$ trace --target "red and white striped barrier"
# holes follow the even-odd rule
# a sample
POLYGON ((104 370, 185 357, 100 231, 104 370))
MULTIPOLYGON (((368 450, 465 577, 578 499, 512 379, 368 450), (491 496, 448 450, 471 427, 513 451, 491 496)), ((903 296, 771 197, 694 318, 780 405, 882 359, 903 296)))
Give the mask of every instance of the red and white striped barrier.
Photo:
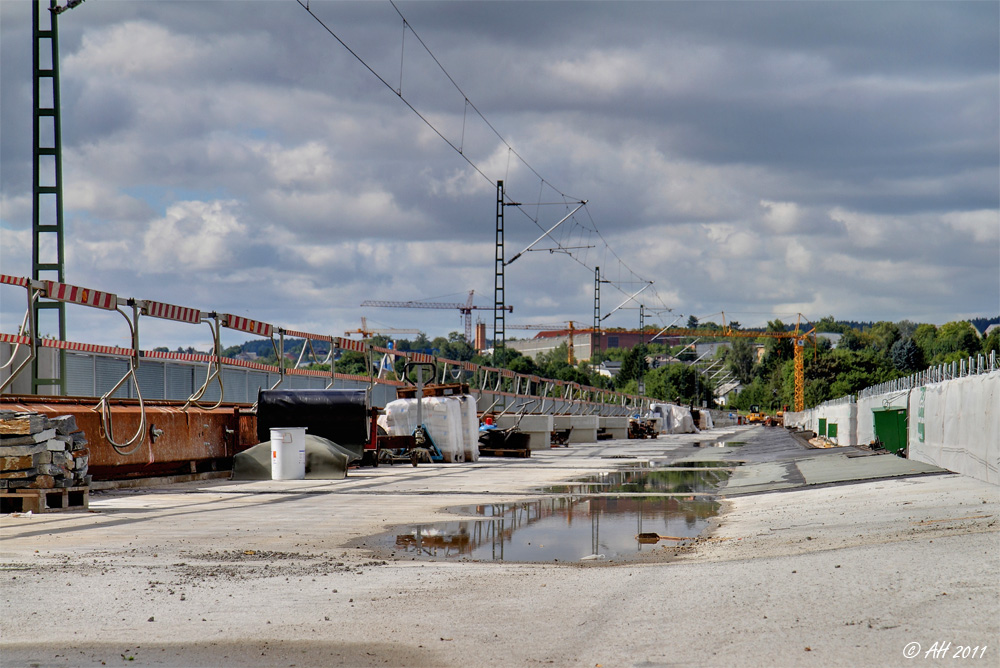
POLYGON ((41 339, 39 343, 41 347, 52 348, 71 351, 119 356, 130 356, 134 353, 132 349, 123 348, 63 341, 52 339, 41 339))
POLYGON ((222 323, 225 327, 270 338, 273 332, 273 326, 267 323, 229 314, 222 314, 222 323))
POLYGON ((0 342, 5 343, 26 345, 30 345, 31 341, 30 337, 11 334, 0 333, 0 342))
POLYGON ((30 283, 29 279, 25 277, 20 277, 4 274, 0 274, 0 284, 5 284, 14 285, 27 288, 30 283))
POLYGON ((201 322, 201 311, 197 309, 188 308, 160 302, 150 301, 146 301, 142 311, 143 315, 165 319, 196 324, 201 322))
POLYGON ((50 281, 45 281, 47 297, 55 300, 100 308, 110 310, 116 309, 118 305, 118 299, 115 294, 98 291, 67 284, 50 281))
POLYGON ((338 347, 344 350, 348 350, 358 352, 365 352, 365 345, 363 341, 357 341, 345 338, 339 338, 337 347, 338 347))
POLYGON ((287 329, 283 332, 290 336, 303 338, 318 341, 323 341, 332 342, 333 337, 326 335, 321 335, 287 329))

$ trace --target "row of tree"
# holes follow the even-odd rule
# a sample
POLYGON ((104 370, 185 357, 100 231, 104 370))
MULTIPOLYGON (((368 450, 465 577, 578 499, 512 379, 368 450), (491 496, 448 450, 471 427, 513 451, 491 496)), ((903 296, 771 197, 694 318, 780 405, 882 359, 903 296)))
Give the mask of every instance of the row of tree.
MULTIPOLYGON (((968 321, 954 321, 941 326, 909 322, 843 323, 829 316, 815 324, 818 336, 805 354, 805 400, 807 407, 936 365, 979 354, 1000 351, 1000 329, 983 339, 968 321), (823 333, 840 334, 836 348, 823 333)), ((500 356, 478 354, 460 332, 429 340, 423 333, 413 339, 392 342, 396 350, 425 352, 447 359, 509 369, 515 372, 648 396, 658 400, 713 405, 718 387, 693 364, 693 347, 685 341, 675 346, 653 343, 597 352, 588 360, 570 365, 566 343, 533 359, 507 347, 500 356), (600 364, 607 360, 620 362, 620 371, 614 379, 596 372, 600 364)), ((788 338, 729 338, 720 336, 721 325, 689 319, 688 328, 702 330, 698 340, 726 342, 715 355, 716 368, 723 364, 743 388, 730 396, 729 408, 745 411, 753 404, 771 411, 794 403, 794 369, 792 341, 788 338)), ((231 357, 253 351, 261 363, 278 364, 270 340, 257 340, 226 349, 224 354, 231 357)), ((369 373, 369 360, 361 353, 345 350, 336 361, 336 371, 363 375, 369 373)), ((286 366, 290 366, 301 350, 304 340, 286 340, 286 366)), ((768 332, 787 332, 791 327, 777 319, 768 323, 768 332)), ((396 358, 391 374, 403 378, 405 360, 396 358)), ((391 345, 387 338, 378 335, 367 341, 382 348, 391 345)), ((317 356, 326 355, 328 348, 314 347, 317 356)), ((311 368, 329 370, 329 365, 313 364, 311 368)))

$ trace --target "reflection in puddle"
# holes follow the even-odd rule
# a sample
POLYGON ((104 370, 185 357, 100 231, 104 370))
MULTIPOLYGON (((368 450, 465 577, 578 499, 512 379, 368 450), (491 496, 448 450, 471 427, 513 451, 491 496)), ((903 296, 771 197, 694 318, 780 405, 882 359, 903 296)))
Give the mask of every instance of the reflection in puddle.
POLYGON ((693 447, 732 447, 740 447, 746 444, 745 442, 735 441, 718 441, 709 443, 697 442, 692 443, 693 447))
POLYGON ((390 539, 395 550, 416 558, 533 562, 578 562, 611 560, 639 552, 685 544, 700 534, 718 511, 719 504, 709 497, 730 474, 728 470, 628 470, 605 473, 573 483, 544 490, 561 495, 527 502, 473 506, 456 509, 458 513, 483 517, 478 520, 464 520, 403 527, 390 539))
POLYGON ((575 497, 565 496, 512 504, 498 504, 465 508, 461 511, 490 519, 457 521, 405 527, 394 538, 394 548, 416 558, 463 559, 491 561, 550 562, 604 561, 646 550, 659 549, 658 545, 681 545, 696 537, 717 512, 719 504, 713 500, 690 497, 575 497))
MULTIPOLYGON (((565 484, 546 487, 542 491, 555 494, 632 493, 671 493, 675 494, 698 493, 714 493, 721 482, 725 481, 730 475, 729 470, 715 470, 718 466, 733 467, 732 463, 711 462, 708 466, 694 468, 712 468, 713 470, 666 470, 626 469, 600 473, 565 484)), ((691 464, 680 464, 676 467, 683 469, 692 468, 691 464)))

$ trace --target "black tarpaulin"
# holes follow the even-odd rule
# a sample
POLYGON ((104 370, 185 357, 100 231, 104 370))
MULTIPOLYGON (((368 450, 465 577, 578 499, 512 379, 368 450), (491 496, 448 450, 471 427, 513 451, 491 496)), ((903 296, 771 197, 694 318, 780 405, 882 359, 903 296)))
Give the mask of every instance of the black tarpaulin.
POLYGON ((270 441, 270 428, 305 427, 309 434, 330 440, 354 452, 360 457, 365 443, 369 440, 369 413, 366 403, 367 389, 346 389, 306 390, 276 389, 259 391, 257 407, 257 436, 260 442, 270 441))

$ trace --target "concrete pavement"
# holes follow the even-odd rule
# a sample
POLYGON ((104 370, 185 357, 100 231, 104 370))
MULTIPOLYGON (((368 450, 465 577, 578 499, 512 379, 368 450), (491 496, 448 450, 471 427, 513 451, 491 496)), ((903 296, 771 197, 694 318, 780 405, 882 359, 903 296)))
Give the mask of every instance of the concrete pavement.
POLYGON ((810 450, 779 428, 741 427, 644 441, 609 441, 533 453, 530 459, 484 459, 476 464, 401 466, 354 470, 341 481, 205 482, 92 494, 91 511, 0 518, 3 597, 0 620, 3 666, 168 665, 175 666, 806 666, 934 666, 967 647, 962 664, 996 665, 1000 656, 1000 489, 970 478, 921 469, 892 456, 866 456, 856 449, 810 450), (400 525, 455 518, 448 508, 538 497, 538 487, 647 460, 659 465, 715 459, 734 463, 717 525, 690 548, 656 550, 618 564, 538 564, 420 561, 375 550, 371 537, 400 525))

